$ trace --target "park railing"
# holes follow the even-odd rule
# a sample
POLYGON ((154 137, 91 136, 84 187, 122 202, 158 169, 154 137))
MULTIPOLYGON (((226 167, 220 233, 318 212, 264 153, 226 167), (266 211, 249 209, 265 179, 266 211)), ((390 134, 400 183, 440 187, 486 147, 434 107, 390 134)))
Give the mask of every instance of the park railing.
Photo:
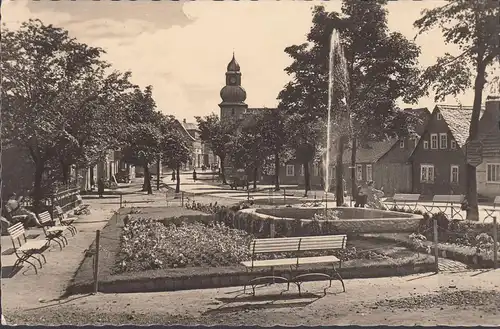
MULTIPOLYGON (((58 187, 55 191, 44 196, 41 202, 45 209, 52 214, 52 212, 56 206, 60 206, 64 212, 70 211, 78 206, 78 196, 80 193, 80 188, 75 184, 66 184, 58 187)), ((29 210, 33 211, 33 201, 32 197, 25 197, 20 202, 23 207, 29 210)))

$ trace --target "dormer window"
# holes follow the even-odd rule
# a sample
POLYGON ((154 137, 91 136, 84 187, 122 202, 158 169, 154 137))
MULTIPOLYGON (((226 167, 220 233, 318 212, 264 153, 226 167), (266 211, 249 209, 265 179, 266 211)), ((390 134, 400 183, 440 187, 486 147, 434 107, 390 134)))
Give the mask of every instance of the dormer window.
POLYGON ((442 120, 442 116, 441 113, 438 112, 436 118, 438 120, 442 120))

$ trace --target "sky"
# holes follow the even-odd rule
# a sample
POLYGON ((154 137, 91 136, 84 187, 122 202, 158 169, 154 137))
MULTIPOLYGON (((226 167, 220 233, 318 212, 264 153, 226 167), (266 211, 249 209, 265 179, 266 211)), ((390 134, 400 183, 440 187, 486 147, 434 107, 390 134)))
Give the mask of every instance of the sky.
MULTIPOLYGON (((116 70, 132 72, 132 82, 142 87, 152 84, 154 96, 158 109, 165 113, 193 122, 195 116, 203 116, 214 112, 219 114, 220 90, 225 85, 225 71, 234 51, 242 73, 242 85, 247 93, 247 104, 251 107, 275 107, 278 102, 276 98, 281 89, 291 78, 283 71, 292 61, 283 51, 288 45, 304 43, 311 24, 311 9, 313 5, 322 4, 330 11, 340 11, 341 1, 273 1, 269 0, 229 2, 195 1, 181 2, 141 0, 135 1, 93 1, 87 0, 67 1, 4 0, 2 4, 2 20, 8 28, 14 29, 29 18, 38 18, 47 24, 51 24, 67 29, 72 36, 85 43, 105 49, 107 53, 104 57, 116 70)), ((390 31, 398 31, 410 39, 414 38, 417 32, 413 27, 413 22, 420 17, 421 10, 442 5, 445 1, 435 0, 419 1, 402 0, 390 2, 388 6, 388 22, 390 31)), ((433 30, 415 39, 422 51, 419 64, 425 67, 431 65, 446 52, 455 53, 459 50, 454 46, 445 46, 439 30, 433 30)), ((471 105, 474 94, 470 91, 459 97, 446 99, 445 103, 471 105)), ((432 95, 413 105, 399 104, 403 107, 424 107, 433 108, 435 104, 432 95)))

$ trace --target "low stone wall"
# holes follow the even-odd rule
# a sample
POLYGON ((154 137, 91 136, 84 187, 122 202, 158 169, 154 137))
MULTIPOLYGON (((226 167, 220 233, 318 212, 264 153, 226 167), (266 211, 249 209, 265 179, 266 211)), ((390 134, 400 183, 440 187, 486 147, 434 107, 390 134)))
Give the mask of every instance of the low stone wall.
MULTIPOLYGON (((144 272, 127 275, 114 275, 101 279, 99 283, 99 292, 112 293, 151 292, 217 288, 230 287, 242 287, 250 280, 258 276, 272 275, 272 271, 266 270, 248 272, 242 267, 233 267, 225 269, 221 268, 217 270, 208 268, 200 268, 196 275, 185 276, 179 275, 174 276, 162 274, 161 270, 144 272), (223 269, 226 273, 220 273, 223 269)), ((402 276, 420 273, 426 273, 434 271, 434 264, 430 260, 420 263, 409 263, 397 266, 369 264, 365 266, 349 266, 347 262, 343 263, 343 267, 337 270, 344 279, 402 276)), ((72 287, 71 294, 92 292, 93 285, 90 283, 72 287)), ((288 277, 289 269, 283 270, 275 269, 274 274, 288 277)), ((341 283, 334 279, 331 290, 335 291, 341 289, 341 283)), ((321 270, 315 269, 314 272, 330 273, 332 271, 325 268, 321 270)), ((296 272, 301 274, 311 272, 310 268, 296 272)), ((346 281, 346 289, 349 290, 349 285, 346 281)))
MULTIPOLYGON (((390 218, 404 218, 406 217, 411 218, 415 216, 414 214, 403 213, 399 212, 364 208, 342 207, 334 207, 327 210, 335 210, 340 219, 367 219, 390 218)), ((302 219, 312 219, 316 213, 324 213, 325 207, 283 207, 279 208, 260 208, 256 210, 256 213, 279 218, 302 219)))
MULTIPOLYGON (((315 228, 316 232, 310 233, 323 234, 351 234, 374 233, 384 233, 417 232, 421 222, 423 215, 408 214, 393 212, 387 212, 399 215, 398 217, 386 218, 341 219, 325 221, 314 221, 311 219, 299 219, 279 217, 260 213, 263 209, 245 209, 240 211, 236 214, 235 223, 260 222, 270 222, 269 237, 275 237, 277 232, 288 237, 288 234, 283 234, 278 226, 282 226, 284 221, 288 225, 297 225, 299 221, 301 227, 310 226, 313 224, 320 226, 315 228)), ((287 209, 287 214, 295 209, 287 209)), ((303 235, 311 235, 305 233, 303 235)))

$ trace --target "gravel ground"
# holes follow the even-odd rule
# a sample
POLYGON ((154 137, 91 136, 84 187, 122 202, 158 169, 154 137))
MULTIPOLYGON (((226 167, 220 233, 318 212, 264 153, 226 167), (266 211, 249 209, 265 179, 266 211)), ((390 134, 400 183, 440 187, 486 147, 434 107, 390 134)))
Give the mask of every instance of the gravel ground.
POLYGON ((500 324, 499 311, 500 293, 495 291, 460 291, 450 292, 446 291, 435 295, 427 295, 391 300, 381 301, 371 305, 355 304, 348 309, 331 304, 327 311, 324 309, 313 312, 309 311, 307 317, 303 317, 304 309, 295 313, 273 313, 264 312, 258 307, 248 307, 244 310, 214 314, 206 314, 198 316, 186 315, 171 315, 166 312, 153 312, 117 311, 111 312, 105 307, 98 307, 94 310, 83 309, 72 306, 60 306, 49 311, 42 309, 27 311, 8 317, 9 324, 40 325, 112 325, 122 324, 145 325, 157 324, 170 325, 249 325, 270 326, 279 324, 286 325, 370 324, 432 325, 441 324, 457 325, 490 324, 500 324))

